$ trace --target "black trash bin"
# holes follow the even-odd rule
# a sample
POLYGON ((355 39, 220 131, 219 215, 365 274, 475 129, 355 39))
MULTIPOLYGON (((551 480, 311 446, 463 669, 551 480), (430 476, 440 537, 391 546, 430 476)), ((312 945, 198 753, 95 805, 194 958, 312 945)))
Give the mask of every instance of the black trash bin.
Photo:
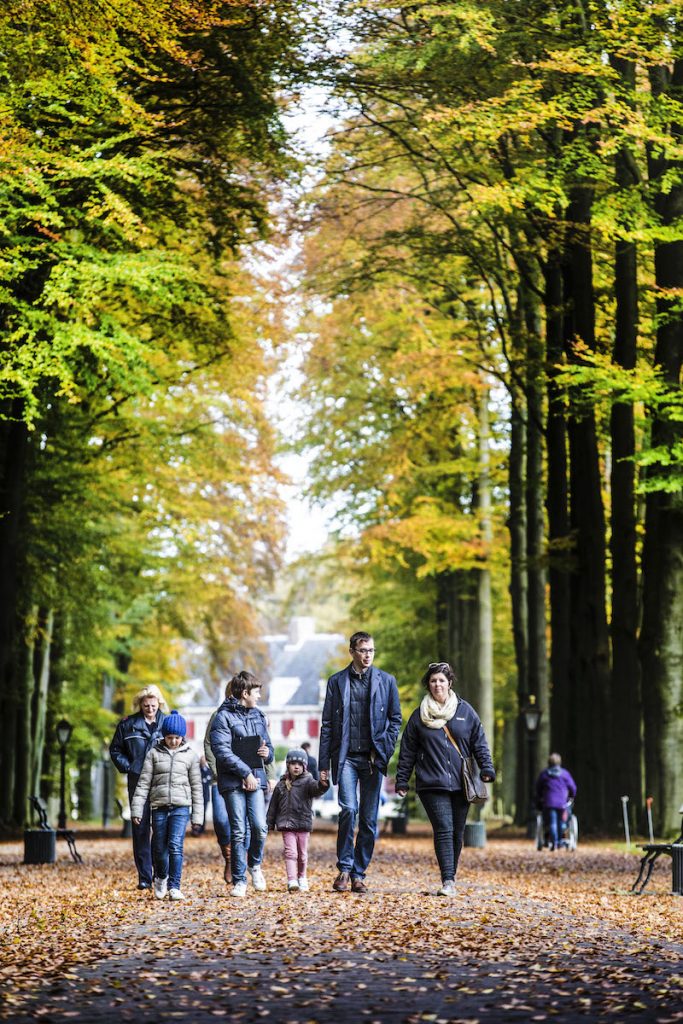
POLYGON ((391 833, 395 835, 403 835, 407 834, 407 829, 408 817, 407 813, 403 813, 391 818, 391 833))
POLYGON ((56 862, 56 831, 52 829, 26 829, 24 833, 24 864, 51 864, 56 862))
POLYGON ((683 896, 683 844, 678 844, 674 843, 672 846, 672 894, 683 896))
POLYGON ((486 825, 482 820, 477 822, 467 822, 465 826, 464 839, 464 847, 483 848, 486 846, 486 825))

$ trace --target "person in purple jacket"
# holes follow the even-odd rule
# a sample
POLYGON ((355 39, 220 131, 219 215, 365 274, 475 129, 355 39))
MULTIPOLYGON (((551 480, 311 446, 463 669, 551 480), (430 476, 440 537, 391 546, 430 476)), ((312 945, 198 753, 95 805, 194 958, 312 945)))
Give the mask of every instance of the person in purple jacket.
POLYGON ((541 772, 536 782, 536 800, 538 809, 542 811, 545 830, 549 834, 550 850, 556 850, 560 844, 562 833, 562 824, 568 813, 568 803, 576 797, 576 783, 567 769, 563 768, 561 756, 557 753, 551 753, 548 760, 548 767, 541 772))

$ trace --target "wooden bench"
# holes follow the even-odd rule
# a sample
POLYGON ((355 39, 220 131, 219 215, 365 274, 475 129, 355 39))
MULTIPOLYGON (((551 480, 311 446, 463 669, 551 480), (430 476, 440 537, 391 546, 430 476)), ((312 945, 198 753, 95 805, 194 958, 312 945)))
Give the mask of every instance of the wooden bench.
MULTIPOLYGON (((683 895, 683 818, 681 831, 677 838, 668 843, 657 843, 639 844, 638 848, 646 851, 640 862, 640 868, 637 879, 631 888, 631 893, 638 895, 642 894, 649 882, 656 862, 664 854, 672 857, 672 894, 683 895)), ((683 815, 683 806, 680 811, 683 815)))
MULTIPOLYGON (((48 821, 47 812, 47 806, 42 798, 31 795, 28 799, 38 816, 39 822, 39 829, 43 831, 52 831, 48 821)), ((82 858, 76 847, 76 841, 75 834, 72 830, 60 829, 56 829, 56 836, 64 838, 67 842, 72 859, 79 864, 83 863, 82 858)))

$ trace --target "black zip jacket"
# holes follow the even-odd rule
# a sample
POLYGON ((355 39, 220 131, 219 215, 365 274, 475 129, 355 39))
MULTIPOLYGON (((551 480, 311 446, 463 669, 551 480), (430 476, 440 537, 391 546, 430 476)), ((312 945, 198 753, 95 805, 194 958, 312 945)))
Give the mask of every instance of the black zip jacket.
POLYGON ((329 782, 324 782, 314 779, 309 772, 304 772, 300 777, 291 780, 291 789, 286 786, 286 776, 281 777, 273 792, 267 814, 267 822, 269 829, 276 828, 281 831, 311 831, 313 822, 312 800, 324 794, 329 787, 329 782))
MULTIPOLYGON (((462 758, 449 739, 444 729, 430 729, 421 722, 419 706, 412 713, 402 736, 396 780, 396 790, 407 790, 410 777, 415 768, 416 790, 436 789, 453 791, 462 789, 462 758)), ((479 716, 467 702, 459 698, 455 714, 448 724, 449 731, 456 741, 464 758, 473 754, 481 771, 493 780, 496 775, 487 741, 479 716)))

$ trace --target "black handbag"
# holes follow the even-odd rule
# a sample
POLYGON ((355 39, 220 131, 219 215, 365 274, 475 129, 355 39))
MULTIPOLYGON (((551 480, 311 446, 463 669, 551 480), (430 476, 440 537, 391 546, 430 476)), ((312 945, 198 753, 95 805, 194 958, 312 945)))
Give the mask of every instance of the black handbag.
POLYGON ((460 755, 462 760, 462 788, 465 798, 469 803, 480 806, 487 802, 489 795, 487 786, 481 778, 476 760, 473 756, 465 757, 462 753, 456 741, 447 726, 443 726, 448 738, 460 755))

